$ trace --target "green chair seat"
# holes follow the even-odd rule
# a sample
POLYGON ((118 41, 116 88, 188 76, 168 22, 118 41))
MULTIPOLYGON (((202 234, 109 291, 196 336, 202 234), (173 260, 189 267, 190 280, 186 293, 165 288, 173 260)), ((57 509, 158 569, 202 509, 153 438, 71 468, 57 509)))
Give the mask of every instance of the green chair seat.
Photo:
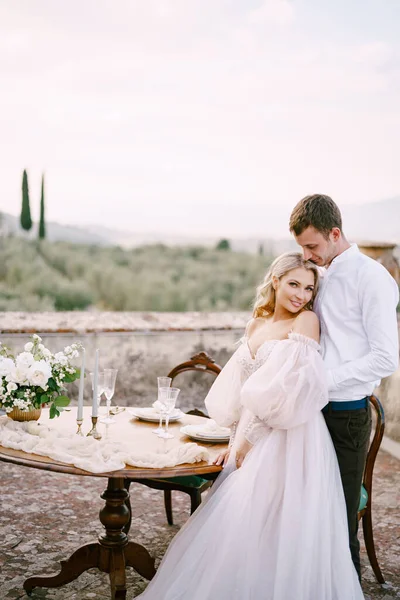
POLYGON ((364 486, 362 484, 361 489, 360 503, 359 506, 358 511, 362 511, 366 506, 368 501, 368 494, 364 486))
POLYGON ((194 488, 201 488, 204 484, 208 482, 208 480, 196 475, 190 476, 183 476, 171 478, 160 479, 159 481, 163 481, 171 483, 175 483, 189 487, 194 488))

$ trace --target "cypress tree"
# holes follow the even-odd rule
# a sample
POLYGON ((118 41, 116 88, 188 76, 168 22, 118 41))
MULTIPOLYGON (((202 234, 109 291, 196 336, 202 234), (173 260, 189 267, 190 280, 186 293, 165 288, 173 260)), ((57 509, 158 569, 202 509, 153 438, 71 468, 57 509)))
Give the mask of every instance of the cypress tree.
POLYGON ((45 214, 44 201, 44 175, 42 175, 41 190, 40 212, 40 217, 38 235, 39 239, 44 239, 46 235, 45 224, 45 219, 44 212, 45 214))
POLYGON ((22 187, 22 203, 21 214, 20 219, 21 227, 27 231, 31 230, 32 222, 30 210, 29 193, 27 172, 24 168, 23 174, 22 187))

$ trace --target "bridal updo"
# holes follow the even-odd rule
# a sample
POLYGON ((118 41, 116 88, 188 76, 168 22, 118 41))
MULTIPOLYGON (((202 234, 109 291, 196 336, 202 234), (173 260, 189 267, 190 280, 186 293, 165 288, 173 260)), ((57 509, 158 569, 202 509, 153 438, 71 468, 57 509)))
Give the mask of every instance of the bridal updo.
POLYGON ((279 280, 290 271, 299 268, 304 268, 314 273, 314 288, 311 301, 304 307, 307 310, 312 310, 313 302, 316 296, 318 289, 319 275, 317 266, 310 261, 306 261, 301 252, 288 252, 277 257, 271 265, 263 281, 258 287, 256 293, 256 297, 253 309, 253 316, 254 318, 271 316, 274 312, 275 308, 275 291, 273 285, 273 277, 279 280))

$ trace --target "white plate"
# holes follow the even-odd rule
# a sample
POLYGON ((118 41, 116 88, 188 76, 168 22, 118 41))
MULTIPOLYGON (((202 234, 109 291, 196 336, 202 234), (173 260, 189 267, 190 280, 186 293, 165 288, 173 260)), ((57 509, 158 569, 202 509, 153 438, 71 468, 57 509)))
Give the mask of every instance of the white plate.
MULTIPOLYGON (((153 422, 158 423, 160 418, 160 414, 151 407, 142 408, 136 407, 138 408, 129 408, 128 413, 133 416, 140 420, 148 422, 153 422)), ((177 421, 181 419, 184 413, 178 409, 175 409, 171 414, 169 418, 169 423, 177 421)), ((164 419, 165 422, 165 416, 164 419)))
POLYGON ((221 443, 225 443, 229 442, 230 437, 230 433, 214 433, 206 431, 206 432, 199 431, 199 426, 187 425, 180 428, 180 432, 194 440, 202 442, 221 443))

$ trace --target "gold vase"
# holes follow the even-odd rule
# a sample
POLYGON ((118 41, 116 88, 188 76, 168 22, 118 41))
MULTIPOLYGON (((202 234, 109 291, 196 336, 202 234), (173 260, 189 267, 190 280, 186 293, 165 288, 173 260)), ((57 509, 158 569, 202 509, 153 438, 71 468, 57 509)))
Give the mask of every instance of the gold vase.
POLYGON ((19 409, 15 408, 10 412, 6 415, 13 420, 22 422, 25 421, 31 421, 38 420, 41 415, 41 408, 37 409, 32 409, 28 411, 23 411, 19 409))

